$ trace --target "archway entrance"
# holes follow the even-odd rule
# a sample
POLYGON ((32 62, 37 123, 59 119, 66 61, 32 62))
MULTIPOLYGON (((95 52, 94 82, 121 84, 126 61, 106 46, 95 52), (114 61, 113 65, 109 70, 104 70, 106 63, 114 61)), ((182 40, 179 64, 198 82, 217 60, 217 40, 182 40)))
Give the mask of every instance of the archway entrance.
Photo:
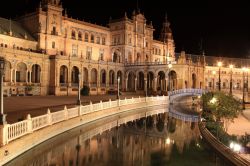
POLYGON ((128 83, 127 87, 128 89, 126 90, 131 91, 135 91, 135 74, 133 72, 129 72, 128 76, 128 80, 127 85, 128 83))
POLYGON ((139 72, 138 77, 139 78, 138 85, 138 90, 144 90, 144 73, 143 72, 139 72))
POLYGON ((165 73, 162 71, 161 70, 158 74, 157 89, 157 90, 164 91, 165 89, 165 73))
POLYGON ((172 70, 172 71, 169 72, 169 81, 170 91, 176 90, 177 88, 177 73, 176 72, 172 70))
POLYGON ((196 88, 196 74, 194 72, 192 75, 192 88, 196 88))
POLYGON ((100 73, 100 78, 101 82, 100 80, 101 84, 101 87, 105 87, 106 85, 106 72, 103 68, 100 73))

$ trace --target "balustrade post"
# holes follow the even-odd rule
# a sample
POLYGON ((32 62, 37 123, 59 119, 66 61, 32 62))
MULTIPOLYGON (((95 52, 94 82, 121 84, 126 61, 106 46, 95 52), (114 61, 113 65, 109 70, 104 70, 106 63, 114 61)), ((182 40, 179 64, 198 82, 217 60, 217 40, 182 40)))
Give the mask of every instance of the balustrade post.
POLYGON ((8 134, 8 128, 9 124, 2 124, 4 125, 0 125, 0 146, 4 146, 4 145, 8 144, 8 136, 9 132, 8 134))
POLYGON ((120 107, 120 98, 118 98, 118 107, 120 107))
MULTIPOLYGON (((127 100, 125 96, 125 104, 127 104, 127 100)), ((132 98, 133 100, 133 97, 132 98)))
POLYGON ((78 114, 78 116, 81 116, 81 107, 82 109, 81 105, 79 105, 78 114))
POLYGON ((93 106, 91 100, 90 102, 90 112, 94 111, 93 110, 93 106))
POLYGON ((52 118, 51 113, 49 108, 47 111, 47 117, 48 125, 52 125, 52 118))
POLYGON ((141 99, 139 95, 139 102, 141 102, 141 99))
POLYGON ((109 99, 109 109, 111 106, 111 99, 109 99))
POLYGON ((26 119, 27 121, 27 131, 28 133, 32 133, 33 132, 32 129, 32 121, 31 116, 32 115, 28 114, 26 119))
POLYGON ((100 104, 101 106, 101 110, 103 110, 103 104, 101 99, 100 104))
POLYGON ((68 116, 68 110, 65 104, 64 111, 64 120, 68 120, 69 119, 68 116))

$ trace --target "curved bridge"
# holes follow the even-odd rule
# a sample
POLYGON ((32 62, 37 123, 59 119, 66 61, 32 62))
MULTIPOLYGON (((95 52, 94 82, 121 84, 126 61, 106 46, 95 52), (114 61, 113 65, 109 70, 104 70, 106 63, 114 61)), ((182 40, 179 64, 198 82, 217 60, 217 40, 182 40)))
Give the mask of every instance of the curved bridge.
POLYGON ((172 103, 173 103, 174 99, 179 98, 177 97, 188 96, 200 96, 205 93, 207 92, 207 90, 201 89, 194 89, 190 88, 192 89, 181 89, 173 91, 170 91, 168 92, 169 96, 169 102, 172 103))

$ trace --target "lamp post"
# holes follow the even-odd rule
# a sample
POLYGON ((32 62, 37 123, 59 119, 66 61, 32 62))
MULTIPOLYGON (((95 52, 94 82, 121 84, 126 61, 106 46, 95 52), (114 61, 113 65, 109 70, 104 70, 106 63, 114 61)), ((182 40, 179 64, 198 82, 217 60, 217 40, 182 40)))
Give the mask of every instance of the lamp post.
POLYGON ((233 64, 229 65, 230 70, 231 68, 230 75, 230 93, 232 96, 232 73, 233 65, 231 65, 233 64))
POLYGON ((245 89, 246 85, 245 80, 245 71, 246 71, 248 70, 244 67, 242 68, 243 78, 243 88, 242 88, 243 90, 242 94, 243 92, 242 97, 242 107, 244 111, 245 108, 245 89))
POLYGON ((4 114, 3 105, 3 79, 5 67, 5 59, 2 57, 0 57, 0 105, 1 103, 0 108, 0 113, 1 111, 0 120, 0 125, 6 124, 6 114, 4 114))
POLYGON ((81 96, 80 91, 80 83, 81 75, 79 72, 78 77, 78 94, 77 105, 81 105, 81 101, 80 96, 81 96))
POLYGON ((222 64, 222 62, 218 62, 219 72, 219 91, 221 91, 221 81, 220 72, 222 64))
POLYGON ((212 84, 213 88, 213 92, 215 87, 214 85, 216 84, 214 83, 216 71, 212 71, 213 77, 212 79, 213 83, 212 81, 213 86, 212 84))
POLYGON ((117 80, 117 99, 119 99, 119 87, 120 81, 120 77, 118 77, 117 80))
POLYGON ((145 101, 147 101, 147 79, 145 79, 145 101))

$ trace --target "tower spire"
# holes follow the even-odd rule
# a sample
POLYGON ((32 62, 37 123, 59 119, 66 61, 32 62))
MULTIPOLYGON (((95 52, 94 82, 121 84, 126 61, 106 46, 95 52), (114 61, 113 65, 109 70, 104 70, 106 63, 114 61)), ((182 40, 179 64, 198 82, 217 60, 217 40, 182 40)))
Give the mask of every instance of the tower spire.
POLYGON ((168 22, 167 11, 165 14, 165 22, 168 22))
POLYGON ((9 33, 11 37, 12 35, 12 26, 11 19, 10 17, 9 28, 9 33))

